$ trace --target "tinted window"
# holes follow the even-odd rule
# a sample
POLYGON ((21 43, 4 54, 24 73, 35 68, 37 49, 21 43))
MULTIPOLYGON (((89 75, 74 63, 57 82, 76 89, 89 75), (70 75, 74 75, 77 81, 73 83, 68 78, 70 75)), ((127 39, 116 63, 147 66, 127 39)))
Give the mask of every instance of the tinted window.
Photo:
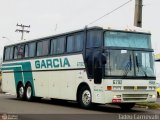
POLYGON ((34 43, 29 43, 29 57, 34 57, 35 55, 36 45, 35 41, 34 43))
POLYGON ((28 44, 26 45, 25 46, 25 56, 26 58, 29 57, 29 48, 28 44))
POLYGON ((17 47, 14 47, 14 59, 17 59, 18 57, 18 52, 17 47))
POLYGON ((47 40, 39 42, 37 44, 37 56, 41 56, 48 55, 49 49, 49 41, 47 40))
POLYGON ((75 51, 81 51, 83 48, 83 39, 84 41, 83 33, 82 33, 75 35, 75 51))
POLYGON ((95 31, 89 31, 87 34, 87 46, 88 48, 95 47, 100 47, 102 42, 101 43, 102 39, 102 32, 98 30, 93 30, 95 31))
POLYGON ((79 33, 81 34, 76 34, 72 36, 69 36, 67 39, 67 52, 77 52, 82 50, 83 48, 83 33, 79 33))
POLYGON ((51 54, 60 54, 64 52, 64 47, 65 37, 60 37, 62 38, 56 38, 52 40, 51 41, 51 54))
POLYGON ((9 60, 9 58, 10 48, 8 47, 9 48, 5 48, 5 60, 9 60))
POLYGON ((104 34, 104 46, 122 47, 140 48, 151 48, 151 35, 146 34, 134 33, 123 32, 111 31, 106 31, 104 34))
POLYGON ((13 48, 15 47, 11 47, 10 49, 10 53, 9 58, 10 60, 13 59, 13 48))
POLYGON ((24 45, 17 45, 19 46, 15 46, 14 51, 14 59, 18 59, 16 58, 20 59, 24 57, 24 45))
POLYGON ((67 39, 67 52, 73 52, 74 50, 74 36, 69 36, 67 39))

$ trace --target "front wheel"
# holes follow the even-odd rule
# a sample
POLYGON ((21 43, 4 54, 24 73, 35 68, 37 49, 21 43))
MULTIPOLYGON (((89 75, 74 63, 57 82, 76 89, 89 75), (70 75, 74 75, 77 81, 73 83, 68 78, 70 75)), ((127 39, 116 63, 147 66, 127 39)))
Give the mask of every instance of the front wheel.
POLYGON ((78 101, 78 102, 80 105, 82 107, 86 109, 91 107, 92 105, 92 97, 90 89, 86 86, 84 87, 82 87, 79 92, 78 101))

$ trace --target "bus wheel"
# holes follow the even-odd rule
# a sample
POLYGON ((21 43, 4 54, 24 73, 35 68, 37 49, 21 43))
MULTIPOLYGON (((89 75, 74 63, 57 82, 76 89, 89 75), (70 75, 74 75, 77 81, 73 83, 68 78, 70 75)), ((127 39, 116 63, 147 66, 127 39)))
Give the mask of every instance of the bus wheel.
POLYGON ((25 96, 27 101, 31 101, 33 98, 32 87, 30 83, 29 82, 26 86, 25 92, 25 96))
POLYGON ((25 99, 25 95, 24 92, 25 94, 24 90, 25 92, 24 87, 22 84, 19 84, 17 90, 17 98, 23 100, 25 99))
POLYGON ((81 107, 86 108, 86 109, 91 107, 92 105, 92 97, 90 89, 86 86, 84 88, 83 86, 80 90, 79 94, 78 101, 81 107))
POLYGON ((135 105, 135 103, 121 103, 120 106, 121 109, 127 111, 127 110, 131 110, 135 105))

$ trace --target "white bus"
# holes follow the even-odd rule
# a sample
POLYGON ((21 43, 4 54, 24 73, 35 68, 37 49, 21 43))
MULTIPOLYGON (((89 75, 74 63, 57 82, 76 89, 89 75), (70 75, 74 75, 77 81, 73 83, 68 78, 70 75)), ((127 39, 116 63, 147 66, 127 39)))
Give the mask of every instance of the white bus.
POLYGON ((151 34, 147 32, 132 30, 134 31, 107 29, 100 27, 92 27, 61 34, 42 38, 10 45, 4 47, 4 54, 2 68, 2 88, 4 92, 8 92, 12 94, 16 94, 17 98, 30 101, 37 97, 43 97, 77 101, 83 108, 89 108, 94 103, 105 104, 110 103, 119 105, 122 109, 130 109, 138 102, 156 102, 156 94, 155 90, 156 86, 156 79, 154 71, 154 67, 153 50, 151 46, 151 34))

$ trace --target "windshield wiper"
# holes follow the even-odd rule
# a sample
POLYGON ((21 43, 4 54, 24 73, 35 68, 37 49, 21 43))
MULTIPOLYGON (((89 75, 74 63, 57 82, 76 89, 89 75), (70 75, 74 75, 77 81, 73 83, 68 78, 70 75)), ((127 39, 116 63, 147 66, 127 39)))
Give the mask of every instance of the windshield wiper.
POLYGON ((132 70, 132 66, 131 55, 129 57, 129 61, 126 65, 124 71, 123 69, 124 72, 123 77, 125 78, 129 72, 130 71, 132 70))
POLYGON ((139 66, 138 59, 137 55, 136 58, 136 65, 138 69, 139 72, 139 69, 144 73, 145 77, 148 77, 146 72, 143 68, 139 66))

